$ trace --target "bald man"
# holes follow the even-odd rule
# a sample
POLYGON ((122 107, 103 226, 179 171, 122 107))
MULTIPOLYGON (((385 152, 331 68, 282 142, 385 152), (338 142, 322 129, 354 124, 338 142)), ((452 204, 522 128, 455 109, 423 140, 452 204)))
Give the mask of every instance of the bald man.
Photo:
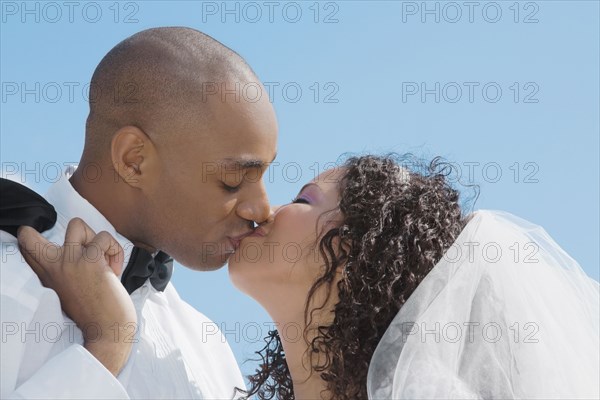
MULTIPOLYGON (((115 46, 101 61, 91 79, 90 110, 86 125, 85 146, 77 170, 69 171, 49 189, 45 199, 56 208, 57 222, 43 237, 62 245, 68 225, 87 223, 95 233, 106 231, 116 238, 124 251, 125 274, 120 277, 131 298, 137 323, 130 327, 119 326, 112 332, 97 326, 81 327, 63 313, 57 292, 43 286, 16 248, 16 237, 2 231, 1 302, 2 333, 1 398, 181 398, 232 399, 235 387, 244 388, 243 380, 229 346, 210 320, 181 300, 169 279, 166 253, 193 270, 206 271, 222 267, 237 249, 240 240, 269 215, 270 210, 262 176, 276 155, 277 121, 268 97, 247 99, 238 92, 246 84, 256 85, 266 92, 249 66, 238 54, 206 35, 189 28, 158 28, 141 31, 115 46), (163 272, 146 277, 135 272, 142 254, 150 254, 151 265, 163 272), (120 350, 111 334, 130 339, 129 349, 120 350)), ((107 299, 96 295, 92 287, 80 288, 80 308, 110 310, 107 299)))

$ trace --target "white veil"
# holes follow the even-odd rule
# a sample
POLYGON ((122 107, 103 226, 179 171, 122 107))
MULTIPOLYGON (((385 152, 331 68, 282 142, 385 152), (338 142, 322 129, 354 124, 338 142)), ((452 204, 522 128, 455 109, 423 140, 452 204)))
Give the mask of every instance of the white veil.
POLYGON ((425 278, 399 312, 382 338, 371 360, 367 381, 369 400, 410 399, 555 399, 600 398, 600 366, 599 329, 600 309, 599 284, 587 276, 576 262, 557 245, 542 228, 508 213, 492 211, 477 211, 444 257, 425 278))

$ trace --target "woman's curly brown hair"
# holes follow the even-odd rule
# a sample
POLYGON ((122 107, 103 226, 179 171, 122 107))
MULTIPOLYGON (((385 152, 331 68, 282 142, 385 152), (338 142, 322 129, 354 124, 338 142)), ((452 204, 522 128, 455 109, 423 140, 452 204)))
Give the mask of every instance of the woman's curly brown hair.
MULTIPOLYGON (((320 360, 325 359, 325 363, 313 364, 313 369, 327 384, 327 396, 336 400, 367 399, 366 384, 369 363, 377 345, 394 317, 419 284, 442 257, 467 224, 459 203, 459 192, 451 186, 449 177, 454 171, 452 165, 437 158, 425 165, 410 154, 401 157, 393 155, 351 157, 342 166, 344 174, 340 184, 340 197, 339 208, 343 216, 342 224, 325 232, 318 242, 318 250, 324 260, 324 271, 311 288, 306 302, 305 315, 306 326, 310 326, 312 312, 309 308, 310 300, 319 288, 324 286, 331 290, 336 274, 343 268, 342 276, 337 285, 339 299, 334 309, 334 319, 331 325, 318 327, 316 336, 310 342, 308 354, 320 353, 320 360)), ((294 399, 293 387, 281 341, 277 331, 271 331, 266 339, 266 346, 258 353, 263 361, 255 374, 249 377, 250 390, 242 392, 249 397, 255 395, 260 399, 294 399)))

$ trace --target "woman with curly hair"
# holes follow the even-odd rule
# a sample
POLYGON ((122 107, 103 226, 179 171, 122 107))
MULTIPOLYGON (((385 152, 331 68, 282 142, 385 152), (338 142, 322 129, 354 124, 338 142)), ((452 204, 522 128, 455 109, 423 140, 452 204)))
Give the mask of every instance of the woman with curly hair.
POLYGON ((514 285, 509 292, 504 287, 507 278, 529 277, 528 265, 507 254, 514 239, 521 247, 544 241, 540 238, 519 236, 526 222, 504 213, 478 212, 467 216, 460 207, 459 192, 450 186, 451 165, 435 158, 429 165, 420 164, 414 157, 366 156, 349 158, 341 167, 327 171, 303 187, 291 203, 274 209, 272 217, 242 242, 240 251, 229 262, 230 278, 236 287, 259 302, 273 318, 278 329, 269 333, 259 370, 249 378, 251 388, 241 393, 261 399, 331 399, 470 398, 597 397, 598 349, 598 283, 587 278, 575 262, 571 266, 564 256, 558 261, 546 257, 559 246, 536 249, 549 272, 539 272, 539 262, 533 280, 541 286, 514 285), (560 335, 572 327, 566 313, 557 314, 556 319, 524 312, 525 305, 534 310, 548 285, 559 291, 541 306, 585 305, 573 321, 585 322, 567 339, 560 335), (515 335, 531 333, 537 327, 544 343, 514 341, 515 335), (529 296, 535 299, 509 304, 495 296, 529 296), (587 351, 571 357, 569 351, 583 348, 587 351), (497 259, 499 249, 511 260, 497 259), (573 380, 572 366, 580 376, 573 380), (488 245, 485 254, 476 251, 488 245), (567 289, 574 283, 577 291, 567 289), (499 332, 505 339, 495 339, 499 332))
POLYGON ((425 165, 411 156, 362 156, 349 158, 342 166, 326 171, 304 186, 290 204, 274 208, 270 218, 242 240, 238 252, 229 259, 229 276, 236 287, 259 302, 273 318, 277 329, 268 334, 258 370, 249 379, 249 389, 231 389, 234 397, 266 399, 386 400, 393 399, 599 398, 599 286, 539 227, 504 212, 478 211, 468 214, 462 209, 459 191, 451 186, 453 167, 437 158, 425 165))

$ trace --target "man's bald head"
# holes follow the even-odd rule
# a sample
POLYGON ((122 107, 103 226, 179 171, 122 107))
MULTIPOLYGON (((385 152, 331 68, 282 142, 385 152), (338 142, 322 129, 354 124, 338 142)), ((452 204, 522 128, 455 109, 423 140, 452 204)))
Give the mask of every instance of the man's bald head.
POLYGON ((263 179, 264 173, 276 155, 278 130, 275 112, 264 89, 250 68, 238 54, 206 35, 189 28, 158 28, 140 32, 118 44, 102 60, 92 78, 89 115, 86 128, 86 142, 80 165, 71 179, 74 188, 106 217, 117 230, 136 245, 152 250, 161 249, 183 264, 200 271, 221 267, 235 249, 239 238, 248 232, 253 222, 260 223, 268 219, 270 208, 263 179), (250 86, 260 90, 258 98, 246 93, 250 86))
POLYGON ((204 90, 226 82, 258 82, 255 74, 246 62, 235 52, 209 36, 191 28, 179 27, 163 27, 141 31, 119 43, 103 58, 93 74, 90 89, 90 111, 86 128, 85 155, 92 159, 108 156, 111 138, 116 131, 124 126, 135 126, 142 129, 153 141, 170 140, 188 124, 194 123, 198 129, 209 128, 213 112, 204 90))

